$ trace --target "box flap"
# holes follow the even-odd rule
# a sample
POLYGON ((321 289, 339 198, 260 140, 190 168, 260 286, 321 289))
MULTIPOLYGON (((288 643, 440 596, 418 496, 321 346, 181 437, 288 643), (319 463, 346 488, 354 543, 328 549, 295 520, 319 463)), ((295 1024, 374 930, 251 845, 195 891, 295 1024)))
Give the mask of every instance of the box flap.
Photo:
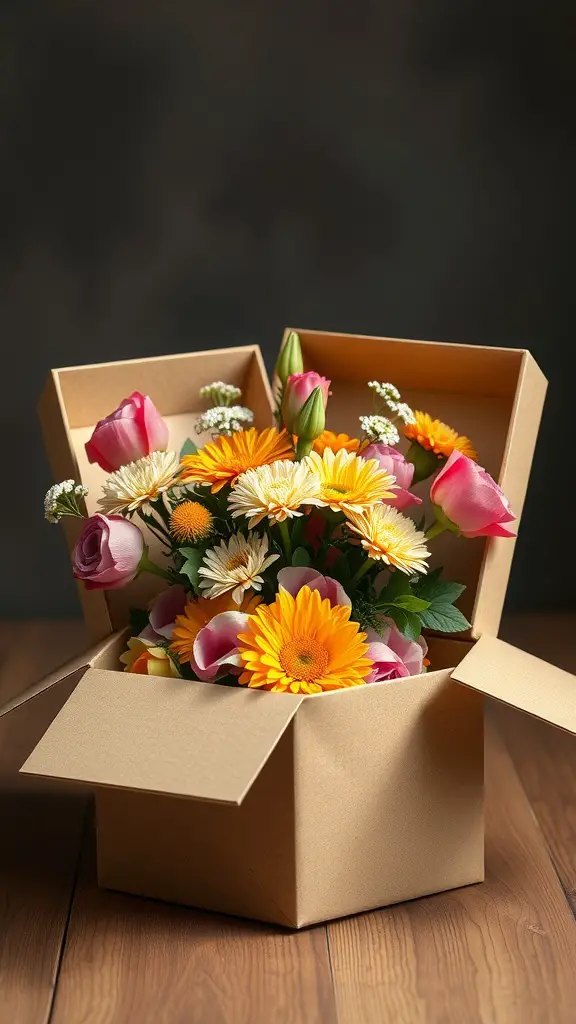
POLYGON ((301 704, 303 696, 255 692, 248 689, 90 668, 21 770, 25 773, 79 781, 94 785, 146 791, 239 805, 301 704))
POLYGON ((452 673, 452 677, 460 683, 505 703, 564 730, 576 735, 576 676, 557 668, 494 637, 483 636, 452 673))
POLYGON ((105 656, 111 647, 117 643, 119 634, 113 634, 68 661, 44 677, 39 681, 32 684, 22 692, 0 707, 0 718, 57 684, 61 683, 77 672, 79 680, 85 671, 105 656))

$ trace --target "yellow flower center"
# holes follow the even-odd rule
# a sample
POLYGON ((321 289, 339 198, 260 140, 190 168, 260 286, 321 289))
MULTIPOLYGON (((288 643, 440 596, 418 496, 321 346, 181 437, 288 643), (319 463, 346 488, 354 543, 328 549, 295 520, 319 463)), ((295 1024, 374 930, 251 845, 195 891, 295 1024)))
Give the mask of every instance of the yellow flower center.
POLYGON ((324 486, 324 494, 328 497, 340 497, 349 493, 350 493, 349 488, 344 487, 338 484, 331 483, 324 486))
POLYGON ((231 556, 231 557, 226 564, 226 568, 229 572, 239 568, 244 568, 248 567, 249 555, 248 551, 244 551, 231 556))
POLYGON ((314 638, 307 636, 298 636, 282 647, 279 653, 280 664, 287 675, 294 679, 312 682, 324 675, 328 667, 329 659, 329 654, 325 647, 314 638))
POLYGON ((170 518, 170 531, 180 541, 192 540, 196 541, 204 539, 211 533, 213 526, 213 517, 209 510, 199 502, 185 501, 173 509, 170 518))

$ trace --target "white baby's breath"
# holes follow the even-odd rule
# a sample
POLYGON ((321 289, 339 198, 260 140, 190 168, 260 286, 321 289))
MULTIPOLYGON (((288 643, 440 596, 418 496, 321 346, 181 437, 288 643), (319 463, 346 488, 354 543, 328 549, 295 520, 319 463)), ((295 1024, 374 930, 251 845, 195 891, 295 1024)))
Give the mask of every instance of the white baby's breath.
POLYGON ((391 400, 396 402, 400 401, 401 397, 400 393, 396 387, 390 383, 374 381, 368 382, 368 387, 372 390, 387 403, 391 400))
POLYGON ((362 430, 369 441, 388 445, 392 446, 398 444, 400 438, 398 430, 392 422, 385 417, 378 415, 371 416, 360 416, 359 418, 362 430))
POLYGON ((242 393, 240 388, 230 384, 220 381, 215 381, 210 384, 205 386, 200 389, 200 397, 209 399, 214 406, 223 406, 230 407, 241 398, 242 393))
POLYGON ((56 523, 65 515, 82 516, 76 499, 85 497, 88 493, 88 488, 83 485, 77 484, 72 478, 51 486, 46 493, 44 500, 44 511, 46 520, 51 523, 56 523))
POLYGON ((254 416, 250 409, 240 406, 229 406, 219 405, 208 410, 200 416, 196 424, 196 430, 199 435, 209 431, 214 439, 222 435, 230 436, 234 433, 248 428, 253 424, 254 416))

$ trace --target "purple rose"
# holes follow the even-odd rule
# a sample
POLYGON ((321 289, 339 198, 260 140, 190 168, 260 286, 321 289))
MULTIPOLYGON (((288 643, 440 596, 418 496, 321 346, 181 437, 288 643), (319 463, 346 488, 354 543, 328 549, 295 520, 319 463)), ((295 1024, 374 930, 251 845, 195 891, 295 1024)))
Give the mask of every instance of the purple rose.
POLYGON ((72 554, 73 571, 75 578, 82 580, 88 590, 97 589, 117 589, 129 583, 137 574, 144 549, 144 541, 140 529, 130 521, 120 516, 107 516, 97 513, 87 520, 72 554))

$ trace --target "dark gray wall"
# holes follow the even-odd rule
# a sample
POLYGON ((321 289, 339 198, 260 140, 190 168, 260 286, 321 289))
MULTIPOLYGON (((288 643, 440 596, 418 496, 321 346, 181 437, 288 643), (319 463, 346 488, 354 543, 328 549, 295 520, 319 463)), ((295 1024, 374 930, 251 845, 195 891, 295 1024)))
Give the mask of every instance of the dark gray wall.
POLYGON ((3 555, 0 615, 62 615, 77 609, 61 534, 42 520, 42 497, 49 480, 33 409, 45 373, 51 366, 178 351, 238 342, 259 342, 270 359, 285 324, 532 348, 552 385, 515 566, 510 600, 517 608, 573 602, 571 528, 564 503, 573 491, 574 323, 570 208, 575 174, 569 135, 574 91, 573 24, 559 4, 445 2, 310 0, 200 3, 19 0, 3 6, 0 39, 0 103, 3 138, 0 183, 2 193, 0 331, 5 361, 0 418, 8 467, 1 510, 3 555), (543 571, 547 582, 534 592, 530 580, 543 571))

